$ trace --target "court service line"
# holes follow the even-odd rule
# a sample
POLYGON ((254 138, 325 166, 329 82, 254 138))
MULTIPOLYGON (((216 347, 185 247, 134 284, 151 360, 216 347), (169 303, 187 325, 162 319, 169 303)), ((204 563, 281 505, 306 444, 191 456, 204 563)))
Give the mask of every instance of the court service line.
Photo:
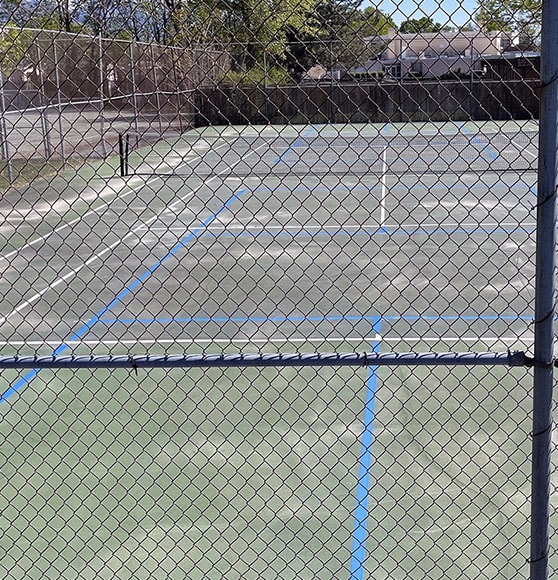
MULTIPOLYGON (((369 229, 374 230, 380 229, 382 226, 376 223, 368 223, 364 224, 346 224, 341 227, 337 224, 311 225, 306 225, 303 229, 299 226, 281 225, 241 224, 211 226, 205 229, 210 232, 263 231, 295 231, 314 230, 318 231, 325 230, 337 231, 352 230, 365 230, 369 229)), ((423 224, 419 223, 384 224, 383 228, 388 229, 445 228, 474 228, 478 229, 487 228, 532 228, 536 226, 536 222, 505 222, 444 222, 438 223, 428 222, 423 224)), ((172 227, 155 227, 149 228, 149 232, 168 232, 179 231, 184 232, 185 228, 178 226, 172 227)))
MULTIPOLYGON (((385 340, 379 335, 369 336, 348 337, 340 336, 313 336, 297 338, 280 336, 276 337, 254 338, 193 338, 165 339, 157 338, 149 339, 143 338, 139 339, 101 339, 79 340, 68 340, 63 343, 69 346, 99 346, 140 345, 170 345, 174 344, 189 345, 234 344, 293 344, 316 343, 367 343, 385 340)), ((0 346, 28 346, 39 347, 43 346, 56 347, 60 346, 60 340, 43 340, 41 341, 0 341, 0 346)))
POLYGON ((534 342, 534 335, 531 337, 522 335, 520 336, 501 337, 493 336, 478 336, 474 337, 468 336, 460 337, 450 336, 428 337, 412 336, 394 337, 392 338, 382 337, 383 342, 396 344, 409 342, 418 343, 424 342, 427 343, 481 343, 488 344, 507 343, 511 344, 518 343, 534 342))
MULTIPOLYGON (((460 190, 471 192, 482 188, 482 194, 490 193, 501 190, 505 192, 515 193, 513 187, 517 187, 518 181, 509 184, 502 180, 499 180, 494 183, 490 184, 483 182, 473 184, 465 183, 459 180, 451 185, 444 185, 437 182, 433 184, 427 185, 413 181, 410 185, 401 184, 399 179, 398 182, 390 187, 390 191, 395 191, 424 190, 429 191, 442 190, 447 193, 451 191, 460 190)), ((318 185, 314 186, 298 183, 292 187, 272 187, 262 184, 253 190, 257 193, 262 192, 275 194, 276 193, 291 193, 294 191, 306 191, 310 193, 324 191, 333 193, 338 190, 353 192, 354 191, 364 191, 369 192, 381 189, 381 184, 368 186, 362 184, 362 179, 360 179, 356 185, 338 183, 332 184, 330 187, 318 185)), ((516 193, 518 198, 524 193, 522 190, 516 193)), ((261 176, 265 178, 268 176, 261 176)))
POLYGON ((333 230, 313 230, 285 228, 276 232, 265 230, 258 231, 246 229, 230 229, 217 232, 211 230, 206 232, 205 236, 224 237, 250 237, 254 238, 261 237, 276 237, 289 236, 293 238, 297 237, 340 236, 364 236, 407 236, 420 235, 427 236, 456 234, 465 235, 479 234, 486 235, 502 233, 508 234, 521 233, 528 234, 535 230, 535 225, 529 229, 524 225, 509 227, 489 227, 481 225, 468 228, 457 227, 433 228, 429 229, 418 227, 408 228, 396 227, 391 225, 382 227, 375 226, 371 229, 346 230, 337 228, 333 230))
MULTIPOLYGON (((118 190, 113 189, 114 197, 109 201, 103 203, 97 207, 91 209, 84 214, 74 219, 59 226, 50 232, 37 238, 10 252, 0 256, 0 261, 7 260, 26 249, 46 240, 52 235, 64 230, 94 214, 108 207, 114 202, 130 195, 138 191, 165 176, 171 174, 171 171, 154 177, 139 184, 122 193, 118 190)), ((194 158, 188 159, 174 167, 173 171, 182 168, 192 162, 203 158, 203 154, 194 158)), ((226 143, 215 148, 216 150, 226 145, 226 143)), ((124 186, 128 185, 125 182, 124 186)))
MULTIPOLYGON (((474 343, 493 344, 504 343, 508 344, 521 343, 532 343, 535 336, 522 336, 465 336, 461 337, 451 336, 413 336, 387 337, 378 335, 374 336, 361 336, 303 337, 299 338, 287 337, 245 338, 195 338, 163 339, 159 338, 117 339, 91 339, 69 340, 64 342, 69 346, 103 346, 166 345, 178 344, 183 345, 240 344, 293 344, 316 343, 369 343, 373 341, 379 341, 389 344, 398 344, 410 342, 417 343, 474 343)), ((45 340, 9 341, 0 341, 0 347, 19 347, 23 346, 38 347, 46 346, 51 347, 60 347, 60 340, 45 340)))
POLYGON ((477 314, 473 315, 461 314, 395 314, 373 315, 300 315, 292 316, 284 315, 262 316, 219 316, 165 317, 155 318, 151 317, 137 318, 124 318, 102 319, 98 321, 104 325, 121 324, 140 324, 144 325, 157 324, 180 324, 233 323, 242 324, 251 323, 255 324, 266 323, 305 322, 341 322, 345 321, 356 322, 370 322, 375 323, 378 319, 388 321, 440 321, 488 321, 492 322, 499 321, 522 321, 533 322, 533 316, 515 314, 511 315, 501 314, 477 314))
MULTIPOLYGON (((141 224, 130 230, 124 237, 120 238, 100 252, 94 254, 85 262, 67 273, 36 293, 30 298, 20 304, 8 314, 0 317, 0 325, 4 323, 20 312, 34 303, 46 293, 75 276, 84 268, 97 261, 105 254, 124 242, 143 228, 159 218, 163 213, 167 211, 169 206, 165 206, 163 209, 141 224)), ((196 194, 200 189, 208 183, 217 178, 223 173, 241 162, 247 157, 254 154, 265 145, 263 145, 251 151, 229 167, 199 185, 195 188, 179 198, 180 203, 196 194)))

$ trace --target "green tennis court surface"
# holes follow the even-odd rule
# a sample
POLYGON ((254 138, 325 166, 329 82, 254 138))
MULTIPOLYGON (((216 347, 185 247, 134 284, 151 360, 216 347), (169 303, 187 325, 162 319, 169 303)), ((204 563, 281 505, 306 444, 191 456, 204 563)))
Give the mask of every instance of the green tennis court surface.
MULTIPOLYGON (((4 197, 0 203, 3 220, 1 341, 4 354, 126 354, 191 352, 504 350, 530 349, 533 285, 536 124, 490 123, 213 128, 131 153, 129 177, 119 177, 117 158, 4 197)), ((1 568, 16 578, 26 577, 124 578, 506 578, 524 576, 527 545, 530 378, 523 370, 366 368, 199 371, 39 371, 3 373, 3 496, 5 504, 1 568), (369 462, 369 479, 360 471, 369 462)))

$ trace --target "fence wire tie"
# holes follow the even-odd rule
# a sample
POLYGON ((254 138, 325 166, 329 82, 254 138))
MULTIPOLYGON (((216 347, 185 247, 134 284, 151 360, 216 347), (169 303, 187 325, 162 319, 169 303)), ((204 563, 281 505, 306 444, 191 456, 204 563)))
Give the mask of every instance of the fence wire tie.
POLYGON ((540 361, 533 358, 525 356, 524 363, 526 367, 529 367, 545 369, 551 369, 558 366, 558 360, 554 358, 550 361, 540 361))
POLYGON ((525 561, 530 564, 531 564, 539 562, 548 558, 550 554, 550 549, 547 549, 543 555, 538 558, 534 559, 533 559, 530 558, 525 561))
POLYGON ((556 300, 555 300, 552 306, 552 308, 543 318, 539 319, 534 319, 531 324, 540 324, 546 321, 551 317, 554 317, 556 312, 556 304, 557 304, 556 300))
POLYGON ((541 83, 540 85, 536 87, 536 90, 539 91, 548 87, 554 83, 558 80, 558 72, 557 72, 545 83, 541 83))
POLYGON ((135 372, 136 376, 138 373, 138 366, 134 356, 130 355, 128 357, 129 364, 130 363, 132 368, 135 372))
POLYGON ((531 438, 534 438, 540 436, 547 433, 552 430, 553 426, 553 425, 552 421, 549 426, 546 427, 542 430, 535 433, 534 432, 530 432, 529 434, 531 438))
POLYGON ((545 205, 549 202, 551 201, 555 201, 557 196, 557 192, 555 190, 554 192, 544 199, 538 203, 533 206, 533 209, 537 209, 545 205))

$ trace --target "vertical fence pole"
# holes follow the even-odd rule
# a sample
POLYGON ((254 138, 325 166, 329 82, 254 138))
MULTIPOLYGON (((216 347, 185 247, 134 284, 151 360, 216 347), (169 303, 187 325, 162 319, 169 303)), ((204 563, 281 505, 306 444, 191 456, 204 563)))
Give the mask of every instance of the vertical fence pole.
POLYGON ((264 49, 263 54, 263 58, 264 78, 264 89, 266 89, 268 88, 268 84, 267 73, 268 75, 267 68, 267 63, 266 52, 264 49))
POLYGON ((60 149, 63 166, 66 162, 65 149, 64 140, 65 136, 63 132, 63 124, 62 120, 63 112, 61 100, 61 89, 59 65, 57 46, 57 39, 54 37, 53 42, 54 58, 55 76, 58 111, 58 126, 60 137, 60 149))
POLYGON ((535 318, 533 412, 531 533, 530 580, 547 580, 549 563, 550 474, 551 470, 553 361, 554 336, 556 195, 558 164, 558 31, 558 0, 544 0, 542 23, 540 113, 539 134, 539 160, 538 179, 535 318))
POLYGON ((178 48, 174 47, 170 49, 171 51, 173 63, 174 90, 176 95, 176 110, 178 118, 180 135, 184 132, 183 126, 182 115, 183 115, 182 110, 181 96, 182 94, 182 75, 180 78, 180 82, 177 73, 178 62, 182 62, 181 54, 178 48))
POLYGON ((8 134, 5 112, 6 112, 6 104, 4 88, 4 75, 0 69, 0 107, 1 123, 0 128, 2 143, 2 155, 6 158, 6 163, 8 178, 10 185, 14 180, 10 148, 8 134))
POLYGON ((104 83, 105 81, 103 55, 103 40, 100 33, 98 39, 99 57, 98 61, 99 71, 99 86, 100 108, 99 114, 100 128, 100 135, 101 153, 103 158, 107 158, 107 151, 105 143, 105 121, 104 114, 105 100, 104 83))
POLYGON ((138 106, 138 99, 136 78, 135 71, 134 45, 134 41, 130 41, 130 63, 131 71, 132 93, 132 97, 134 113, 134 127, 136 135, 136 143, 138 142, 140 135, 139 133, 138 118, 139 111, 138 106))
POLYGON ((43 132, 45 157, 47 160, 51 158, 52 154, 52 149, 50 139, 50 128, 48 116, 48 111, 50 106, 45 95, 45 84, 44 73, 42 65, 42 54, 40 47, 39 39, 37 38, 36 54, 37 56, 37 70, 39 78, 40 90, 39 89, 40 101, 40 114, 42 130, 43 132))
POLYGON ((160 95, 159 80, 157 72, 157 64, 159 60, 160 55, 156 62, 155 57, 155 52, 152 43, 150 46, 150 53, 152 65, 152 69, 154 78, 154 87, 156 107, 156 113, 158 120, 159 130, 159 134, 163 135, 162 117, 162 113, 160 95))

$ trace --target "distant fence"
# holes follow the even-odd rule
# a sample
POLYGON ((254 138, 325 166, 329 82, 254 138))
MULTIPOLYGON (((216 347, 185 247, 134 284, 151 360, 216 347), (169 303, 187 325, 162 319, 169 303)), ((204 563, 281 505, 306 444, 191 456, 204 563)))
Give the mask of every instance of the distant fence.
POLYGON ((492 81, 420 81, 392 82, 384 80, 368 84, 358 83, 322 84, 279 87, 203 87, 196 91, 196 126, 227 124, 251 124, 313 123, 434 121, 455 120, 497 120, 538 118, 539 101, 537 91, 539 83, 535 78, 516 82, 492 81))
POLYGON ((230 68, 230 59, 225 51, 208 48, 193 49, 116 39, 111 39, 47 30, 16 29, 8 27, 1 32, 0 37, 7 49, 1 64, 0 82, 1 154, 7 160, 36 157, 67 159, 75 154, 81 157, 103 157, 113 152, 120 132, 132 133, 135 142, 151 142, 165 136, 181 133, 192 126, 191 94, 195 88, 214 85, 230 68))
MULTIPOLYGON (((120 98, 136 93, 141 95, 174 93, 214 84, 230 67, 228 55, 222 50, 213 50, 207 47, 191 49, 118 39, 111 39, 47 30, 12 29, 8 28, 1 33, 5 44, 8 40, 5 36, 9 33, 14 36, 14 40, 7 52, 10 57, 2 60, 3 88, 6 109, 11 110, 43 105, 47 102, 91 100, 106 97, 113 99, 115 105, 120 98)), ((160 102, 150 100, 152 107, 161 106, 160 102)))
MULTIPOLYGON (((210 125, 224 125, 344 122, 388 122, 538 118, 538 78, 509 79, 509 70, 519 70, 504 58, 504 70, 494 68, 502 59, 490 62, 489 77, 474 77, 455 80, 389 79, 342 82, 332 80, 277 86, 269 80, 249 86, 222 83, 232 69, 238 48, 219 45, 187 48, 53 31, 6 27, 0 34, 0 39, 6 48, 0 71, 0 154, 7 162, 8 172, 12 180, 11 160, 41 157, 65 160, 71 157, 104 157, 115 153, 120 133, 129 134, 135 145, 175 136, 194 127, 210 125)), ((539 75, 534 66, 521 72, 539 75)))

